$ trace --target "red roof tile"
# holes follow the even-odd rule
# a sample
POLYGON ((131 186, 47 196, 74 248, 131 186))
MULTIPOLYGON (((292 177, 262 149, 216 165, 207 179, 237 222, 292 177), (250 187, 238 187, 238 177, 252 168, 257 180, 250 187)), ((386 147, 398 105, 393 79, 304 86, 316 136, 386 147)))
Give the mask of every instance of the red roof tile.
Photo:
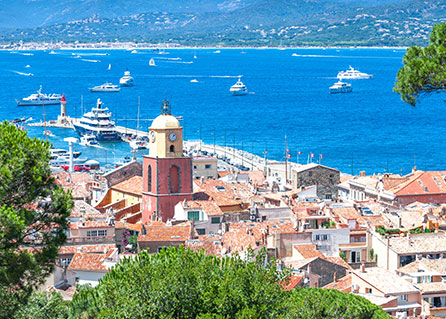
POLYGON ((112 189, 118 191, 126 193, 133 194, 138 196, 142 196, 142 191, 143 187, 142 186, 143 181, 143 177, 139 176, 133 176, 133 177, 113 186, 112 185, 112 189))
POLYGON ((315 245, 311 244, 299 244, 293 246, 302 256, 304 258, 308 258, 319 257, 324 258, 324 256, 321 252, 317 250, 315 245))
POLYGON ((303 278, 303 276, 293 275, 292 274, 288 280, 288 281, 281 282, 280 284, 283 288, 283 290, 290 290, 295 289, 302 280, 303 278))
POLYGON ((72 270, 91 271, 106 272, 109 270, 104 263, 105 259, 110 257, 110 255, 116 251, 116 248, 108 250, 106 253, 76 253, 73 258, 68 268, 68 269, 72 270))
POLYGON ((146 235, 141 235, 138 237, 138 241, 147 242, 153 241, 157 242, 162 241, 184 241, 192 239, 197 237, 196 231, 193 227, 190 222, 169 226, 163 223, 159 222, 155 222, 151 224, 143 225, 146 231, 146 235))

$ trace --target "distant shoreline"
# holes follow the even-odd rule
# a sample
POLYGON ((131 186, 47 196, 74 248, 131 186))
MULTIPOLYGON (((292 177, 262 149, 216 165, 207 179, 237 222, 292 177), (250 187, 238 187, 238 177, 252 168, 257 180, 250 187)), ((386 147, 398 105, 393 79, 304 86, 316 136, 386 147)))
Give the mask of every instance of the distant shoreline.
POLYGON ((311 46, 277 47, 267 46, 262 47, 242 46, 229 47, 215 46, 201 46, 197 47, 193 46, 182 46, 146 45, 138 46, 138 44, 124 43, 122 45, 110 44, 110 47, 100 43, 85 43, 82 47, 60 46, 56 46, 53 44, 42 45, 29 43, 18 47, 7 47, 6 45, 0 46, 0 51, 34 51, 57 50, 70 51, 93 50, 126 50, 130 51, 135 50, 153 50, 157 49, 174 50, 188 49, 193 50, 271 50, 294 50, 313 49, 330 50, 337 49, 335 50, 346 49, 374 49, 397 50, 407 50, 408 46, 311 46))

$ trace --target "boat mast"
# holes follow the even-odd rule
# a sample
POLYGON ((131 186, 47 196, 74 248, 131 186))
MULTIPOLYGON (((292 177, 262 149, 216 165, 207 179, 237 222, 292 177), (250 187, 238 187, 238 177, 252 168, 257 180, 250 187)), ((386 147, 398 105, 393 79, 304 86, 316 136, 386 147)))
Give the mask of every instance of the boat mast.
POLYGON ((46 141, 48 141, 47 131, 46 120, 45 115, 45 111, 44 102, 42 102, 43 112, 44 128, 44 132, 46 141))
POLYGON ((139 131, 139 126, 140 110, 140 96, 138 96, 138 107, 137 122, 137 136, 139 131))
POLYGON ((288 156, 288 152, 287 145, 286 134, 285 136, 285 185, 287 185, 288 181, 288 173, 287 168, 288 156))

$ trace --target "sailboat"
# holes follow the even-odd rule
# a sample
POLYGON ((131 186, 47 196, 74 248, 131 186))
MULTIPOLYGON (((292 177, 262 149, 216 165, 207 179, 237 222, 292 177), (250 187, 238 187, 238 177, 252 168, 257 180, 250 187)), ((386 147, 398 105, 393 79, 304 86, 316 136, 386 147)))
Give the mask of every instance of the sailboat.
POLYGON ((109 64, 107 70, 111 70, 111 64, 109 64))
POLYGON ((155 61, 152 57, 149 62, 149 66, 153 66, 152 67, 156 66, 155 61))
MULTIPOLYGON (((133 150, 144 149, 148 149, 149 147, 148 141, 149 143, 149 141, 147 136, 137 134, 135 138, 131 140, 130 140, 129 144, 133 150)), ((138 134, 139 133, 139 129, 140 109, 140 97, 138 97, 138 107, 137 122, 137 126, 136 130, 138 134)))

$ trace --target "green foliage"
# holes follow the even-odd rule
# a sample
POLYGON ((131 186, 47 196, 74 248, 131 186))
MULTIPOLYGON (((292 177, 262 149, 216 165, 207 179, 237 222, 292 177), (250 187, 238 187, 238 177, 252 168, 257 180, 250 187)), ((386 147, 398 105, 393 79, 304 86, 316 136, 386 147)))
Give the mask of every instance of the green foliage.
POLYGON ((134 259, 130 258, 124 260, 113 268, 101 281, 97 287, 77 292, 70 305, 70 318, 225 318, 375 318, 388 318, 382 309, 362 298, 335 291, 316 289, 301 289, 295 292, 284 291, 278 283, 289 278, 289 268, 282 272, 276 270, 275 260, 266 263, 266 254, 263 250, 257 255, 249 254, 250 261, 236 257, 219 258, 214 256, 208 256, 202 252, 194 252, 188 249, 171 247, 151 256, 147 251, 140 252, 134 259))
POLYGON ((345 253, 345 252, 340 251, 339 254, 339 255, 343 260, 347 262, 347 257, 345 253))
POLYGON ((321 227, 324 228, 334 228, 335 226, 335 222, 333 221, 325 221, 321 223, 321 227))
POLYGON ((49 143, 41 140, 28 138, 26 133, 4 121, 0 126, 0 310, 0 318, 10 318, 20 304, 24 304, 31 293, 51 273, 59 246, 63 244, 66 239, 65 231, 69 228, 67 219, 72 204, 71 196, 55 185, 49 166, 49 143))
POLYGON ((52 292, 51 293, 45 292, 39 292, 31 295, 26 305, 22 306, 16 314, 14 318, 17 319, 63 319, 68 317, 68 305, 64 302, 60 293, 52 292))
POLYGON ((430 38, 429 45, 423 48, 416 46, 410 47, 407 51, 403 59, 404 66, 398 71, 396 84, 393 90, 401 95, 402 100, 414 106, 418 103, 422 97, 437 92, 437 93, 446 91, 446 23, 441 23, 434 26, 430 38))
POLYGON ((300 288, 290 292, 288 299, 288 312, 280 318, 287 319, 305 319, 309 318, 316 319, 335 319, 339 318, 348 319, 371 319, 390 318, 383 310, 382 308, 370 302, 364 298, 356 295, 343 293, 337 290, 312 288, 300 288))
POLYGON ((402 231, 399 229, 388 229, 383 226, 379 226, 375 228, 375 230, 376 232, 383 236, 390 236, 394 234, 398 234, 402 231))

